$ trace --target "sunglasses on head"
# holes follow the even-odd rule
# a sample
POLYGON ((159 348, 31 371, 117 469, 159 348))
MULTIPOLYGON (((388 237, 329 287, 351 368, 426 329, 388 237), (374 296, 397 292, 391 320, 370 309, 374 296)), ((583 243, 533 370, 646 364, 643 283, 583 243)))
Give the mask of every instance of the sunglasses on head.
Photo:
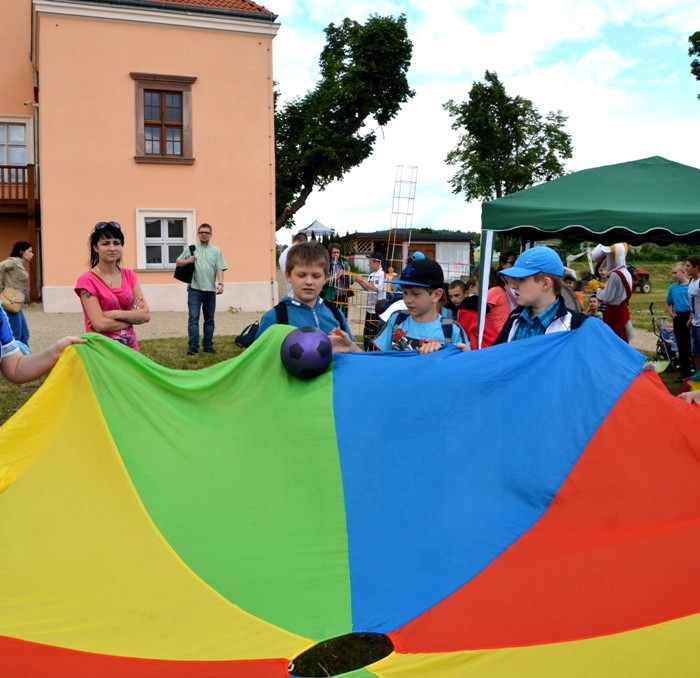
POLYGON ((106 222, 102 221, 95 224, 94 230, 101 230, 107 227, 115 228, 116 229, 121 230, 121 227, 119 223, 114 221, 106 222))

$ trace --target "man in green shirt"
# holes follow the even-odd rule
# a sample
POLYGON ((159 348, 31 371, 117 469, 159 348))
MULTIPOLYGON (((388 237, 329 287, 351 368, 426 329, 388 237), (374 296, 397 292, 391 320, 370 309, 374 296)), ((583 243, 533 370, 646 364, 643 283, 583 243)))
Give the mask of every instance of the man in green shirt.
POLYGON ((214 353, 213 338, 215 326, 216 295, 224 293, 224 272, 227 267, 220 249, 211 244, 212 230, 211 224, 203 223, 198 228, 198 243, 193 254, 187 246, 176 261, 177 267, 187 263, 196 262, 192 281, 188 286, 188 355, 196 355, 199 350, 199 326, 200 314, 204 317, 202 347, 203 352, 214 353))

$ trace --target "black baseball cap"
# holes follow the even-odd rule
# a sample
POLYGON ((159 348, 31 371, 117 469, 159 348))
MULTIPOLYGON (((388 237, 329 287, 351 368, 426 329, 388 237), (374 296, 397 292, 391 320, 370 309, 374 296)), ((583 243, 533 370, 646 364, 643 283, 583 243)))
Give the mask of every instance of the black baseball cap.
POLYGON ((411 286, 436 289, 444 286, 444 274, 440 265, 436 261, 425 259, 416 260, 404 267, 399 280, 394 282, 399 283, 401 287, 407 286, 411 286))

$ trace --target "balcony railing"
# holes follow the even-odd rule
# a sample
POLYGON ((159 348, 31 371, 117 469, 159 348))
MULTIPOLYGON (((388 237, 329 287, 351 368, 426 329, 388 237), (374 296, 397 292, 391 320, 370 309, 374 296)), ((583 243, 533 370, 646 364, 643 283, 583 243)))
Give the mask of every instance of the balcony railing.
POLYGON ((0 202, 6 204, 10 203, 23 204, 33 203, 36 197, 35 184, 35 167, 32 165, 26 166, 0 165, 0 202))

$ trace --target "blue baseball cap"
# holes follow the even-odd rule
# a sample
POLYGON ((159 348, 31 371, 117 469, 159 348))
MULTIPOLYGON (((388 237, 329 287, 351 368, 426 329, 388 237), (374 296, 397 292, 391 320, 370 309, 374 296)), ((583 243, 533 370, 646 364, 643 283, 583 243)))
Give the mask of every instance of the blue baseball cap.
POLYGON ((508 277, 519 278, 523 278, 534 275, 538 273, 544 273, 563 277, 564 273, 564 266, 558 254, 551 248, 544 246, 538 246, 525 251, 517 259, 513 267, 499 271, 499 275, 508 277))
POLYGON ((425 255, 420 251, 415 251, 412 256, 413 261, 417 261, 426 259, 425 255))

